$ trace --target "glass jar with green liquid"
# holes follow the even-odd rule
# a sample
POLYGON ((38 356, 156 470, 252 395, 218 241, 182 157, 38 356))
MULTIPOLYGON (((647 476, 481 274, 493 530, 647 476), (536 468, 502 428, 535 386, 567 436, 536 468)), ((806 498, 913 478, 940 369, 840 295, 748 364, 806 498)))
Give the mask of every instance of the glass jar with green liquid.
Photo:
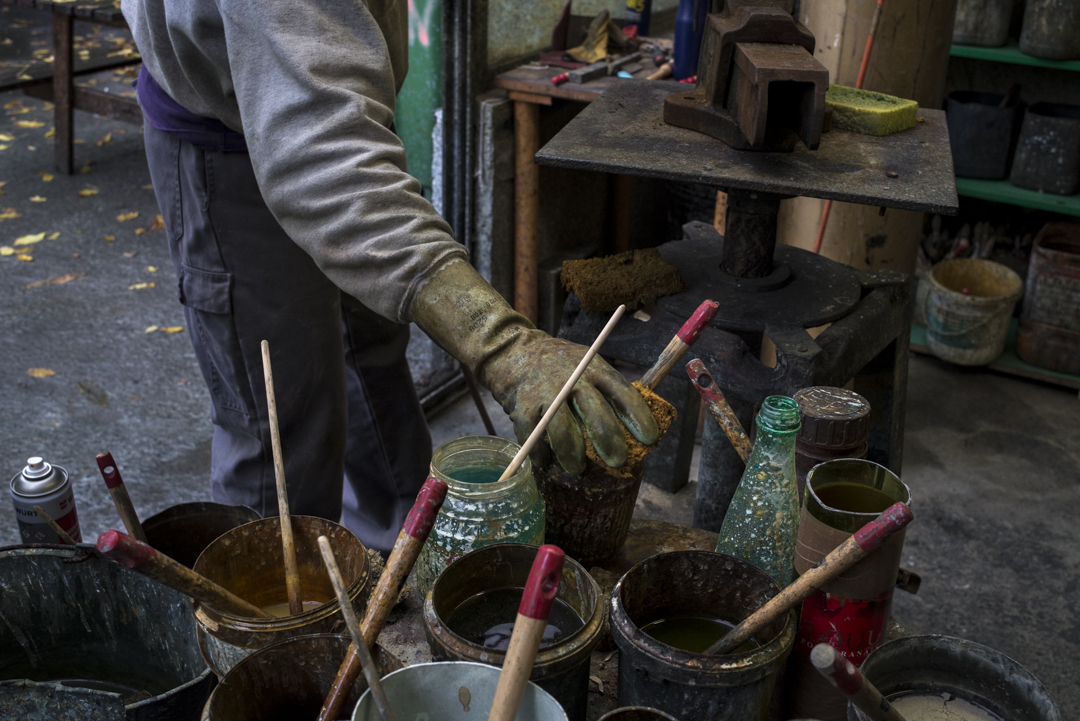
POLYGON ((783 588, 792 582, 794 575, 794 561, 799 519, 799 502, 795 463, 796 435, 800 427, 800 410, 797 402, 788 396, 771 396, 766 398, 757 417, 757 431, 753 450, 743 475, 726 513, 715 551, 739 558, 764 570, 783 588))
POLYGON ((527 458, 511 477, 502 481, 498 480, 521 446, 517 443, 493 436, 467 436, 444 443, 433 452, 430 474, 449 484, 447 495, 417 562, 417 580, 421 598, 425 596, 437 577, 450 563, 476 548, 503 542, 513 542, 540 545, 544 542, 545 517, 544 503, 532 474, 531 462, 527 458))

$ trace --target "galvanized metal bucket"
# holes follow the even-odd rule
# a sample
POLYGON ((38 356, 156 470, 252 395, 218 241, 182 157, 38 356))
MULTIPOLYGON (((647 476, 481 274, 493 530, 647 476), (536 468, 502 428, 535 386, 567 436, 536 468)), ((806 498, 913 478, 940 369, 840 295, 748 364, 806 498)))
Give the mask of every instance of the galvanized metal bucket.
POLYGON ((202 551, 221 535, 239 526, 262 518, 258 512, 248 506, 235 506, 210 502, 194 502, 172 506, 145 520, 142 525, 150 546, 191 569, 202 551))
POLYGON ((768 711, 778 671, 793 648, 796 634, 796 614, 792 610, 753 637, 761 646, 748 652, 708 656, 678 649, 655 640, 643 632, 640 627, 665 617, 684 615, 710 615, 737 624, 781 591, 779 587, 766 572, 731 556, 707 551, 681 551, 656 555, 634 566, 617 584, 611 595, 610 626, 619 652, 618 703, 622 706, 644 706, 656 708, 684 721, 763 721, 768 711))
POLYGON ((0 549, 0 646, 0 718, 45 721, 70 718, 82 721, 195 721, 215 680, 198 652, 188 598, 102 556, 91 545, 67 546, 13 546, 0 549))
MULTIPOLYGON (((317 517, 292 516, 292 524, 304 602, 320 603, 297 615, 265 619, 235 616, 203 603, 193 602, 199 649, 215 674, 221 679, 239 662, 259 649, 295 636, 337 632, 344 629, 344 622, 316 542, 320 534, 329 537, 358 616, 362 618, 369 592, 369 564, 363 544, 345 526, 317 517)), ((267 518, 240 526, 220 536, 200 555, 194 567, 195 571, 261 608, 287 603, 279 518, 267 518)))
MULTIPOLYGON (((219 683, 204 706, 201 721, 291 721, 316 718, 332 686, 350 643, 348 637, 329 634, 296 637, 271 645, 249 656, 236 665, 219 683)), ((378 645, 372 654, 382 676, 402 668, 400 661, 378 645)), ((362 674, 353 685, 345 707, 352 710, 367 686, 362 674)))
MULTIPOLYGON (((463 602, 478 593, 505 588, 524 588, 538 549, 531 545, 505 543, 475 550, 454 562, 438 577, 424 601, 423 614, 425 632, 434 659, 438 661, 471 661, 501 667, 505 660, 505 652, 492 650, 466 640, 447 627, 446 620, 463 602)), ((538 652, 530 679, 558 700, 572 721, 584 721, 587 710, 591 653, 601 641, 606 611, 598 584, 581 565, 567 556, 557 597, 568 604, 584 622, 584 627, 560 642, 538 652)))
MULTIPOLYGON (((1013 659, 993 649, 968 640, 939 635, 906 636, 884 644, 869 656, 861 668, 862 673, 887 699, 913 692, 923 694, 946 694, 980 706, 1001 718, 1013 721, 1060 721, 1061 715, 1056 704, 1038 679, 1013 659)), ((847 718, 851 721, 870 721, 863 713, 849 704, 847 718)))
MULTIPOLYGON (((387 675, 381 680, 394 717, 400 720, 474 721, 487 717, 493 700, 501 669, 479 663, 459 662, 439 662, 414 665, 387 675)), ((534 683, 528 682, 516 719, 520 721, 567 721, 567 717, 557 700, 534 683)), ((381 721, 369 691, 365 691, 352 715, 352 721, 381 721)))
POLYGON ((627 707, 613 710, 600 718, 599 721, 676 721, 674 717, 656 709, 645 707, 627 707))

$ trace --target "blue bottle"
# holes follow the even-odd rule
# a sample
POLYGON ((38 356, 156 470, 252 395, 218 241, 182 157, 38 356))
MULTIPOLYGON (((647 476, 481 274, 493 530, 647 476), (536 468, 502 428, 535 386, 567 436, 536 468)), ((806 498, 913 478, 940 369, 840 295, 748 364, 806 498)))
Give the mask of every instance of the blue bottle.
POLYGON ((696 75, 701 44, 710 0, 680 0, 675 21, 674 56, 673 77, 678 80, 696 75))
POLYGON ((626 17, 625 22, 626 26, 635 25, 638 27, 638 36, 648 35, 651 15, 651 0, 627 0, 626 7, 626 17))

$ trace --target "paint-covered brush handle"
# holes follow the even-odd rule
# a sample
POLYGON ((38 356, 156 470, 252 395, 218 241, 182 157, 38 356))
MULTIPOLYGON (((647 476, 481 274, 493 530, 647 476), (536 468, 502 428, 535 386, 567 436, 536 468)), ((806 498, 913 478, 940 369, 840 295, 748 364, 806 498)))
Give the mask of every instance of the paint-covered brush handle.
POLYGON ((105 452, 97 455, 96 460, 100 471, 123 523, 131 536, 144 543, 149 543, 135 508, 115 462, 110 452, 105 452))
POLYGON ((556 546, 545 545, 540 547, 531 569, 510 639, 489 715, 487 721, 515 721, 547 623, 547 619, 558 591, 565 558, 564 552, 556 546))
POLYGON ((820 587, 869 555, 890 537, 907 526, 913 519, 913 515, 907 505, 897 502, 834 549, 814 567, 810 569, 706 650, 705 654, 727 653, 749 639, 765 626, 778 618, 803 600, 820 587))
POLYGON ((817 644, 810 655, 811 662, 817 670, 825 678, 873 721, 905 721, 904 717, 885 699, 878 689, 870 683, 854 665, 829 644, 817 644))
POLYGON ((151 547, 115 530, 107 530, 98 537, 97 548, 103 555, 116 561, 126 568, 145 575, 162 584, 227 613, 244 617, 271 618, 269 614, 217 584, 151 547))
POLYGON ((746 433, 742 425, 703 362, 699 359, 694 359, 687 364, 686 371, 702 399, 729 440, 740 456, 744 463, 748 463, 753 447, 753 443, 746 433))
MULTIPOLYGON (((448 490, 448 484, 430 476, 422 487, 397 539, 375 588, 369 600, 361 626, 364 639, 369 648, 373 647, 383 626, 399 595, 431 530, 448 490)), ((319 713, 318 721, 330 721, 338 719, 352 687, 362 670, 358 651, 351 645, 319 713)))
POLYGON ((718 303, 711 300, 705 300, 684 324, 661 353, 656 362, 642 377, 640 381, 642 385, 653 391, 695 342, 715 316, 718 310, 718 303))

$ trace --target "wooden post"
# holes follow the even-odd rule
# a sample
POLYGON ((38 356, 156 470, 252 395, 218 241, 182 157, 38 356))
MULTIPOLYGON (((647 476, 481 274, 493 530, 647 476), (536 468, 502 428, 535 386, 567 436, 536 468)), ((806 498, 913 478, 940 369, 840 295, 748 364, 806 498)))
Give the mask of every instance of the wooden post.
POLYGON ((69 175, 73 173, 73 49, 73 16, 59 13, 54 11, 52 16, 53 22, 53 81, 55 163, 58 172, 69 175))
POLYGON ((515 272, 514 309, 534 323, 538 322, 538 240, 539 168, 533 160, 539 149, 539 105, 519 100, 514 102, 515 136, 515 272))

